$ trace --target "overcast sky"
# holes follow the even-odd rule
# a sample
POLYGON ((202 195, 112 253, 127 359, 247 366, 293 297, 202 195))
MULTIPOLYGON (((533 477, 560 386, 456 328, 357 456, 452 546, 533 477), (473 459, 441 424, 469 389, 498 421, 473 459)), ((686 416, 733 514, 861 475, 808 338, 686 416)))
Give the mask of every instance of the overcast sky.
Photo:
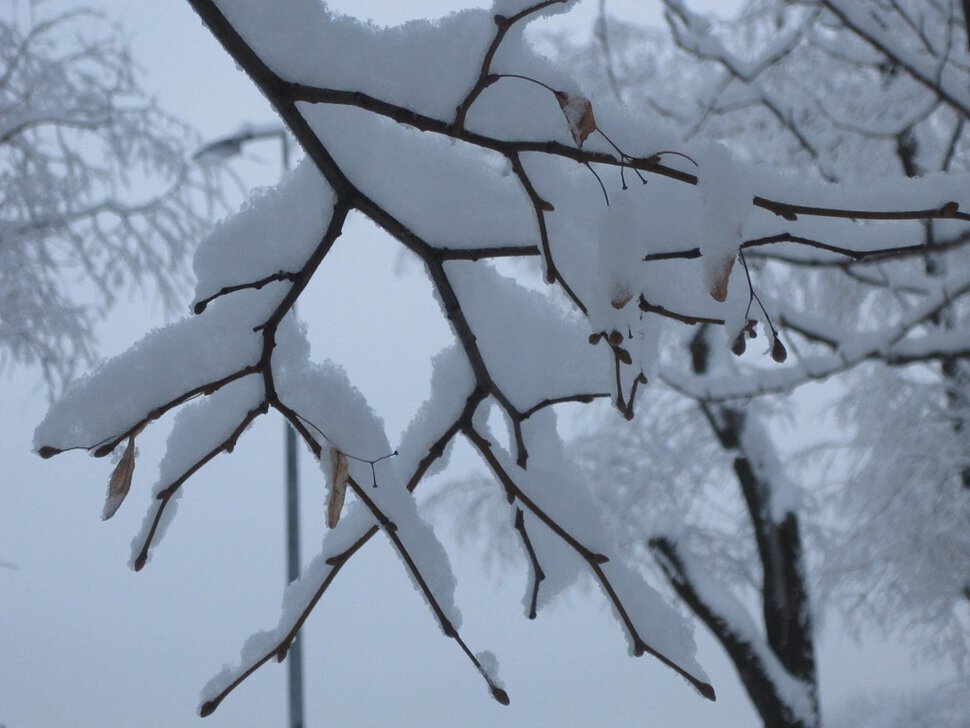
MULTIPOLYGON (((187 484, 177 517, 148 568, 136 575, 127 568, 129 544, 143 517, 167 427, 155 427, 142 438, 132 494, 114 519, 102 524, 100 514, 111 464, 71 453, 45 462, 30 454, 32 430, 46 410, 36 371, 18 371, 0 383, 0 496, 0 560, 17 568, 0 568, 0 725, 10 728, 137 726, 283 726, 285 719, 284 665, 263 667, 204 722, 195 716, 200 689, 224 662, 234 663, 248 634, 276 624, 284 577, 281 421, 262 417, 230 457, 221 456, 187 484)), ((757 723, 728 662, 700 629, 701 659, 714 680, 720 700, 712 706, 655 660, 627 658, 623 635, 596 589, 575 590, 532 623, 523 618, 520 601, 527 577, 525 569, 485 570, 481 547, 457 547, 449 536, 468 643, 496 653, 513 703, 505 709, 494 702, 452 641, 444 639, 392 551, 376 538, 343 571, 304 629, 308 726, 656 726, 661 727, 752 726, 757 723)), ((428 289, 398 270, 416 270, 367 224, 353 220, 299 307, 311 323, 313 349, 344 364, 378 411, 384 413, 392 443, 427 392, 431 354, 451 341, 428 289), (400 360, 420 339, 427 349, 400 360)), ((183 2, 102 0, 96 3, 126 27, 146 80, 164 107, 194 124, 208 138, 215 138, 246 122, 274 121, 272 111, 183 2)), ((822 700, 831 703, 854 691, 920 682, 902 652, 885 647, 856 650, 837 631, 821 645, 822 700)), ((331 5, 387 24, 483 3, 436 0, 342 0, 331 5)), ((157 305, 136 296, 101 329, 104 354, 119 353, 160 320, 157 305)), ((303 554, 313 554, 322 532, 323 481, 307 460, 303 463, 303 554)), ((270 185, 279 173, 275 146, 267 142, 247 150, 246 179, 270 185)), ((656 1, 610 1, 619 13, 657 20, 656 1)), ((588 26, 596 3, 587 0, 570 21, 577 30, 588 26)), ((467 453, 457 453, 455 476, 474 464, 467 453)))

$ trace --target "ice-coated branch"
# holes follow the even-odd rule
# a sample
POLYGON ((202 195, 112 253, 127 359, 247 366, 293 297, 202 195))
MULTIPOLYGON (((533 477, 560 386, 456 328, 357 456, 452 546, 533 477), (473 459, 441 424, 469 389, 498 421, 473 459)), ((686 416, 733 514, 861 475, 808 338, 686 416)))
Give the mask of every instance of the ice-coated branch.
POLYGON ((745 85, 750 89, 748 93, 754 97, 748 101, 749 104, 760 103, 791 136, 818 166, 824 179, 834 181, 834 176, 823 161, 818 147, 795 121, 784 99, 776 99, 758 82, 759 76, 793 52, 802 40, 805 29, 809 28, 818 15, 817 11, 808 14, 795 29, 787 31, 786 35, 774 42, 762 56, 753 60, 742 60, 727 50, 719 39, 709 32, 708 23, 694 13, 680 0, 663 0, 666 10, 665 16, 674 40, 680 48, 700 59, 714 61, 725 70, 725 80, 720 84, 719 93, 712 98, 708 105, 707 113, 699 119, 693 131, 697 131, 717 105, 719 96, 735 82, 745 85))
POLYGON ((185 263, 195 241, 204 233, 214 213, 225 209, 220 166, 197 167, 187 158, 195 137, 192 130, 160 109, 143 89, 124 39, 105 14, 82 8, 59 12, 36 0, 28 0, 22 12, 6 12, 0 20, 0 222, 3 261, 0 265, 0 369, 37 364, 53 398, 83 367, 97 362, 95 327, 127 288, 145 288, 158 294, 168 313, 178 311, 189 275, 185 263), (92 295, 78 296, 77 280, 93 284, 92 295))

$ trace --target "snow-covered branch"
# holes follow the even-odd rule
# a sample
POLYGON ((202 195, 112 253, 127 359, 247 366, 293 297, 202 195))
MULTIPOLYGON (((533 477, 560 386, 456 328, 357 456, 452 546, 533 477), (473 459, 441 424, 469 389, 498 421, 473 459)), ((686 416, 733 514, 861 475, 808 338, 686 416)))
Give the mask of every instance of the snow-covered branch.
MULTIPOLYGON (((490 12, 472 11, 400 29, 378 29, 331 13, 313 0, 269 4, 188 0, 220 43, 267 97, 308 156, 282 183, 216 229, 195 254, 197 285, 192 315, 154 334, 72 386, 36 431, 35 445, 42 456, 82 447, 104 456, 160 417, 179 408, 152 507, 133 549, 134 566, 143 567, 186 481, 218 454, 231 451, 254 418, 274 410, 298 432, 337 493, 321 552, 287 593, 279 625, 247 643, 238 666, 216 677, 205 690, 201 711, 207 716, 245 678, 274 655, 282 660, 295 634, 346 562, 378 531, 388 537, 445 635, 455 639, 499 703, 509 702, 489 659, 473 653, 461 637, 449 559, 430 526, 418 515, 412 492, 442 464, 459 433, 475 447, 502 488, 535 576, 525 602, 530 617, 587 568, 602 587, 634 655, 652 654, 713 700, 686 624, 624 559, 557 431, 554 407, 609 397, 627 420, 657 374, 701 400, 796 386, 807 375, 839 372, 865 359, 922 350, 907 337, 967 290, 965 270, 954 269, 894 325, 856 340, 831 339, 834 355, 719 383, 712 376, 685 379, 658 362, 664 328, 690 322, 723 327, 730 342, 754 336, 756 320, 764 319, 774 360, 786 358, 771 316, 807 333, 809 324, 775 313, 743 256, 744 247, 802 244, 858 259, 885 254, 859 220, 891 227, 936 224, 962 228, 970 221, 966 176, 890 181, 880 186, 828 186, 756 170, 713 143, 682 148, 675 135, 611 103, 593 103, 570 77, 534 52, 521 33, 531 19, 569 7, 569 0, 497 0, 490 12), (293 308, 337 245, 350 214, 363 214, 421 264, 455 339, 436 359, 430 395, 396 449, 349 376, 332 362, 315 363, 293 308), (538 258, 547 287, 537 291, 496 271, 495 258, 538 258), (509 428, 508 447, 487 428, 493 410, 509 428), (344 517, 338 503, 347 489, 354 495, 344 517), (795 227, 779 233, 778 218, 795 227)), ((955 340, 933 340, 953 354, 955 340)))

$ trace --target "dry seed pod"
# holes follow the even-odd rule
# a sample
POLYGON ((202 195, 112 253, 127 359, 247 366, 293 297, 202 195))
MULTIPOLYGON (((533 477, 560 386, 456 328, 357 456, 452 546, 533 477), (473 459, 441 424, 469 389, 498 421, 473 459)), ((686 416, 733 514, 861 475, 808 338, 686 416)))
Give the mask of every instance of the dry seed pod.
POLYGON ((329 490, 327 506, 327 524, 329 528, 334 528, 339 521, 345 497, 348 481, 348 462, 345 454, 335 448, 330 448, 330 467, 329 490))
POLYGON ((135 461, 135 437, 133 433, 129 438, 121 458, 116 465, 110 477, 108 491, 102 514, 102 520, 108 520, 114 515, 127 496, 131 486, 135 461))
POLYGON ((771 352, 771 356, 774 361, 778 363, 784 363, 787 358, 787 350, 776 334, 771 352))
POLYGON ((591 103, 588 99, 582 96, 569 94, 558 90, 555 95, 569 126, 570 133, 578 147, 582 148, 583 143, 586 139, 597 127, 591 103))
POLYGON ((731 347, 732 353, 739 357, 744 354, 745 350, 746 350, 745 333, 741 332, 734 340, 731 347))

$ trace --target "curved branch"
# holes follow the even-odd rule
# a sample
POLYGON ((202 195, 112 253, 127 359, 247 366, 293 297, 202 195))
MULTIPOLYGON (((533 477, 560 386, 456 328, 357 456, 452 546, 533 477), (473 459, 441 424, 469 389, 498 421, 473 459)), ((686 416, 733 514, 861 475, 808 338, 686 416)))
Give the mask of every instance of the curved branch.
POLYGON ((454 124, 459 129, 464 127, 465 119, 469 109, 482 92, 492 83, 491 76, 491 64, 494 56, 509 30, 513 25, 522 19, 549 6, 566 2, 568 0, 544 0, 529 7, 510 17, 496 14, 493 18, 496 26, 496 32, 483 58, 478 78, 472 88, 456 109, 454 124))
POLYGON ((268 411, 268 404, 264 402, 257 407, 249 411, 228 438, 200 458, 182 473, 179 477, 156 494, 156 498, 159 500, 152 523, 139 552, 133 563, 136 572, 141 570, 146 564, 149 551, 161 521, 164 511, 171 500, 187 480, 205 465, 222 452, 228 453, 233 450, 238 439, 255 419, 268 411))

